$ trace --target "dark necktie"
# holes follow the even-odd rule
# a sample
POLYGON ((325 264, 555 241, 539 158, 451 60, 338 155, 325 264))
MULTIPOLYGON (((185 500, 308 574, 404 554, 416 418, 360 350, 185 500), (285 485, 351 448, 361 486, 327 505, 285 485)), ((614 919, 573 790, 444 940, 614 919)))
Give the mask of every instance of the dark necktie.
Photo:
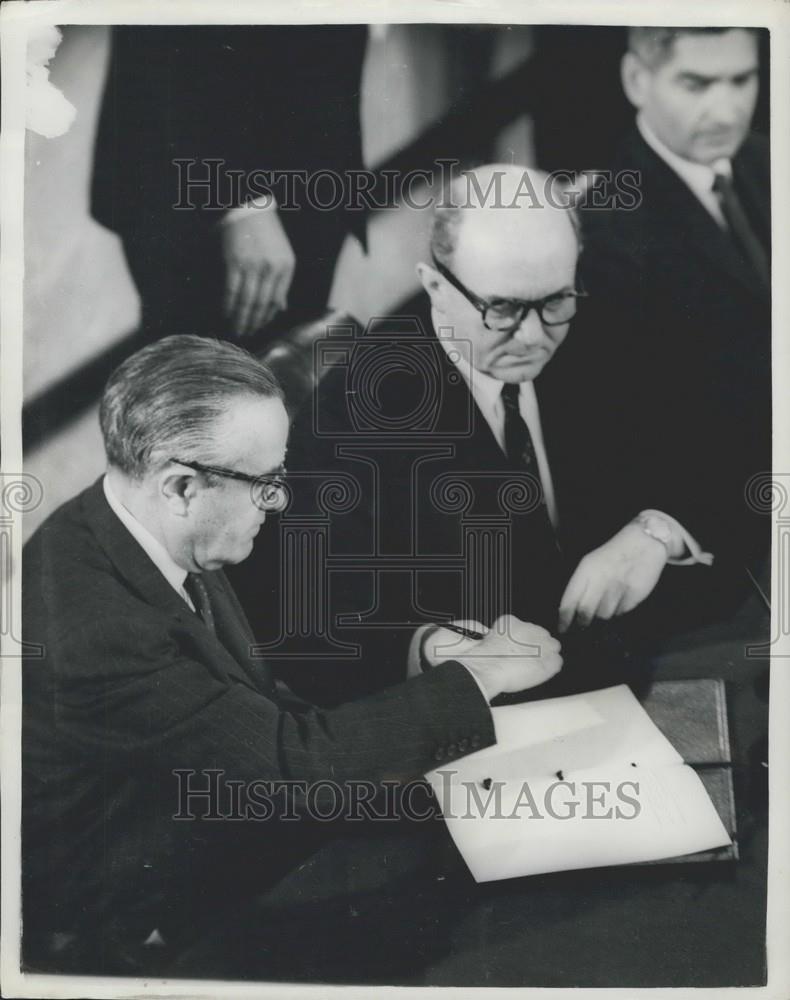
POLYGON ((519 404, 520 384, 504 383, 501 394, 504 410, 504 427, 505 449, 506 455, 512 464, 528 470, 538 476, 536 456, 530 432, 520 412, 519 404))
POLYGON ((543 516, 541 520, 553 538, 554 534, 547 508, 535 450, 530 431, 519 409, 520 384, 504 383, 501 395, 505 414, 504 428, 505 448, 506 456, 512 465, 528 472, 535 478, 540 494, 540 506, 543 516))
POLYGON ((529 430, 521 414, 519 406, 520 384, 504 383, 501 394, 504 410, 504 427, 505 449, 508 460, 514 465, 532 472, 534 476, 539 476, 535 450, 529 430))
POLYGON ((713 188, 721 205, 722 211, 733 238, 751 263, 758 276, 765 286, 770 285, 770 266, 767 252, 749 221, 743 205, 736 191, 730 176, 724 173, 715 173, 713 188))
POLYGON ((215 623, 207 588, 200 574, 188 573, 184 583, 184 588, 194 604, 196 612, 212 633, 216 633, 215 623))
POLYGON ((540 494, 539 504, 525 516, 514 518, 514 552, 518 554, 513 566, 513 593, 509 610, 525 619, 553 626, 559 597, 555 592, 555 575, 558 571, 558 542, 547 510, 533 440, 519 409, 520 385, 505 383, 501 395, 504 411, 504 432, 506 456, 510 464, 534 477, 540 494))

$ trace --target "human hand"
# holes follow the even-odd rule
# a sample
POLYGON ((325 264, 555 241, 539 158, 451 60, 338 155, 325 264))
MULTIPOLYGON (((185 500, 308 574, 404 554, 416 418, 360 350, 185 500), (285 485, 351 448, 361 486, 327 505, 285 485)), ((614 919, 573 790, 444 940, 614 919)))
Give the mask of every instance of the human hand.
MULTIPOLYGON (((467 637, 445 626, 429 626, 421 638, 421 650, 422 658, 431 667, 447 660, 458 660, 460 656, 475 649, 481 640, 467 637)), ((452 622, 453 625, 484 635, 488 632, 487 628, 479 622, 472 620, 461 620, 452 622)))
POLYGON ((296 262, 292 248, 276 210, 250 208, 243 216, 221 225, 222 251, 226 266, 225 311, 230 318, 236 335, 242 337, 251 335, 271 321, 277 312, 286 308, 288 291, 292 280, 296 262))
POLYGON ((631 522, 604 544, 583 557, 571 578, 560 601, 559 618, 559 632, 564 633, 574 622, 585 628, 595 618, 607 619, 630 611, 647 598, 657 584, 668 558, 667 549, 662 542, 648 535, 638 524, 631 522))
POLYGON ((500 616, 481 640, 471 640, 454 637, 470 644, 467 651, 461 653, 452 641, 449 645, 453 650, 447 657, 458 661, 470 670, 489 701, 501 693, 517 692, 542 684, 558 673, 562 665, 559 641, 540 626, 524 622, 512 615, 500 616))

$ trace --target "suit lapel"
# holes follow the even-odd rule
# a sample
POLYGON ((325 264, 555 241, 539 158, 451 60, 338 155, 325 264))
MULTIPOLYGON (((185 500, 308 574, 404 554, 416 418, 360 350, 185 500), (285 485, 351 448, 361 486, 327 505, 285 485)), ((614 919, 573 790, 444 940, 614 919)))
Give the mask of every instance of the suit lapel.
MULTIPOLYGON (((477 405, 469 388, 447 356, 445 350, 440 349, 444 371, 444 384, 448 386, 443 417, 446 426, 463 426, 458 422, 465 418, 469 427, 468 440, 458 448, 456 458, 474 470, 480 469, 506 473, 514 471, 502 450, 487 420, 477 405)), ((546 372, 533 382, 535 389, 541 425, 541 432, 548 465, 555 488, 557 483, 552 462, 556 451, 556 438, 560 420, 560 413, 549 413, 548 419, 544 419, 545 396, 550 394, 544 394, 541 388, 546 372)), ((567 417, 568 407, 564 406, 564 412, 567 417)))
POLYGON ((747 142, 732 162, 734 182, 747 210, 747 214, 758 236, 770 253, 771 233, 770 172, 752 159, 756 152, 747 142))
POLYGON ((227 649, 257 686, 271 694, 275 691, 270 667, 261 659, 251 660, 250 647, 255 641, 254 635, 245 615, 224 573, 219 571, 204 574, 204 581, 206 585, 214 614, 217 637, 225 649, 227 649))
POLYGON ((762 287, 757 276, 744 260, 729 235, 719 227, 698 199, 668 165, 636 134, 631 136, 630 156, 640 172, 645 201, 653 213, 659 213, 662 224, 672 228, 675 238, 681 237, 683 245, 688 247, 690 255, 697 252, 707 258, 711 264, 761 295, 762 287))
MULTIPOLYGON (((556 535, 544 506, 522 514, 513 513, 508 516, 512 533, 511 549, 509 554, 511 569, 510 598, 506 607, 501 608, 553 627, 556 619, 557 583, 562 571, 562 559, 556 535)), ((509 463, 485 417, 478 407, 466 382, 449 359, 445 351, 440 347, 445 374, 444 383, 447 387, 443 418, 447 427, 464 427, 459 421, 465 416, 468 435, 456 435, 456 454, 453 461, 461 473, 466 472, 490 474, 489 484, 494 490, 483 489, 488 513, 494 510, 501 511, 502 498, 498 489, 510 476, 515 480, 523 472, 509 463)), ((551 454, 544 436, 550 468, 551 454)))
MULTIPOLYGON (((201 631, 201 641, 212 640, 210 634, 203 635, 207 628, 169 583, 111 509, 105 499, 101 477, 83 495, 85 519, 98 542, 120 575, 136 595, 150 605, 169 614, 182 625, 201 631)), ((228 597, 212 578, 223 574, 207 574, 207 584, 213 607, 217 599, 218 634, 214 642, 216 648, 212 663, 249 686, 256 686, 250 674, 243 666, 248 659, 248 637, 244 630, 249 628, 242 614, 242 625, 231 626, 230 605, 228 597)))
POLYGON ((454 438, 461 447, 456 447, 456 458, 466 461, 474 456, 474 464, 471 468, 507 469, 507 460, 465 380, 450 360, 444 348, 438 345, 444 392, 438 431, 454 438))

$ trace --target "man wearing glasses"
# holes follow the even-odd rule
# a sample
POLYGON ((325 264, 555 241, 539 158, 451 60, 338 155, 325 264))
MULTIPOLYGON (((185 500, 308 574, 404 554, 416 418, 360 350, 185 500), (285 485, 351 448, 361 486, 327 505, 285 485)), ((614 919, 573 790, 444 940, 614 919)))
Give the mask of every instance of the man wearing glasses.
MULTIPOLYGON (((281 507, 288 421, 279 386, 267 368, 236 345, 190 336, 173 336, 156 342, 127 359, 111 377, 101 399, 100 418, 108 464, 106 475, 54 513, 24 547, 23 624, 30 651, 23 678, 23 846, 24 964, 28 970, 145 974, 162 970, 195 936, 237 918, 242 905, 270 886, 333 829, 308 820, 351 799, 359 784, 405 783, 496 740, 488 702, 499 694, 541 683, 560 669, 559 644, 541 628, 509 618, 455 662, 364 701, 323 712, 295 698, 274 679, 269 664, 251 655, 252 632, 221 567, 246 559, 269 511, 281 507), (231 781, 242 798, 230 797, 231 781)), ((212 970, 226 979, 239 971, 228 963, 212 970)), ((262 929, 260 961, 265 964, 265 934, 262 929)))
POLYGON ((435 206, 429 262, 418 263, 418 275, 430 300, 432 330, 383 338, 374 323, 347 354, 349 359, 327 375, 295 422, 289 463, 294 470, 341 470, 365 483, 362 501, 330 542, 341 552, 368 558, 369 577, 338 579, 332 605, 349 624, 357 613, 360 629, 352 637, 377 655, 363 656, 358 669, 339 661, 337 674, 316 667, 310 680, 331 698, 338 676, 369 690, 401 669, 400 645, 411 638, 414 623, 460 618, 475 621, 478 632, 504 611, 538 622, 554 633, 627 613, 649 597, 667 565, 709 558, 670 515, 653 509, 623 511, 606 478, 608 442, 596 436, 595 386, 584 386, 584 372, 572 382, 563 355, 544 372, 565 340, 577 309, 584 309, 586 293, 576 282, 579 236, 575 217, 547 174, 517 166, 493 164, 460 176, 435 206))

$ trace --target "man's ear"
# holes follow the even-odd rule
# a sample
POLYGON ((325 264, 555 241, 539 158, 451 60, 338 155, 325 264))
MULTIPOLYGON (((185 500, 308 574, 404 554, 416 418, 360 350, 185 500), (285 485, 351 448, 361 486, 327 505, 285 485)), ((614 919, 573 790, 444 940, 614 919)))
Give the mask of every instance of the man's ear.
POLYGON ((163 471, 158 482, 158 490, 171 512, 176 516, 186 516, 191 502, 194 498, 198 489, 197 477, 194 472, 182 472, 172 469, 163 471))
POLYGON ((417 273, 423 287, 430 298, 433 309, 440 313, 445 312, 446 300, 446 283, 439 273, 432 267, 424 262, 417 263, 417 273))
POLYGON ((632 105, 639 109, 643 106, 648 88, 650 76, 650 69, 631 51, 625 53, 621 62, 621 75, 622 85, 626 96, 632 105))

